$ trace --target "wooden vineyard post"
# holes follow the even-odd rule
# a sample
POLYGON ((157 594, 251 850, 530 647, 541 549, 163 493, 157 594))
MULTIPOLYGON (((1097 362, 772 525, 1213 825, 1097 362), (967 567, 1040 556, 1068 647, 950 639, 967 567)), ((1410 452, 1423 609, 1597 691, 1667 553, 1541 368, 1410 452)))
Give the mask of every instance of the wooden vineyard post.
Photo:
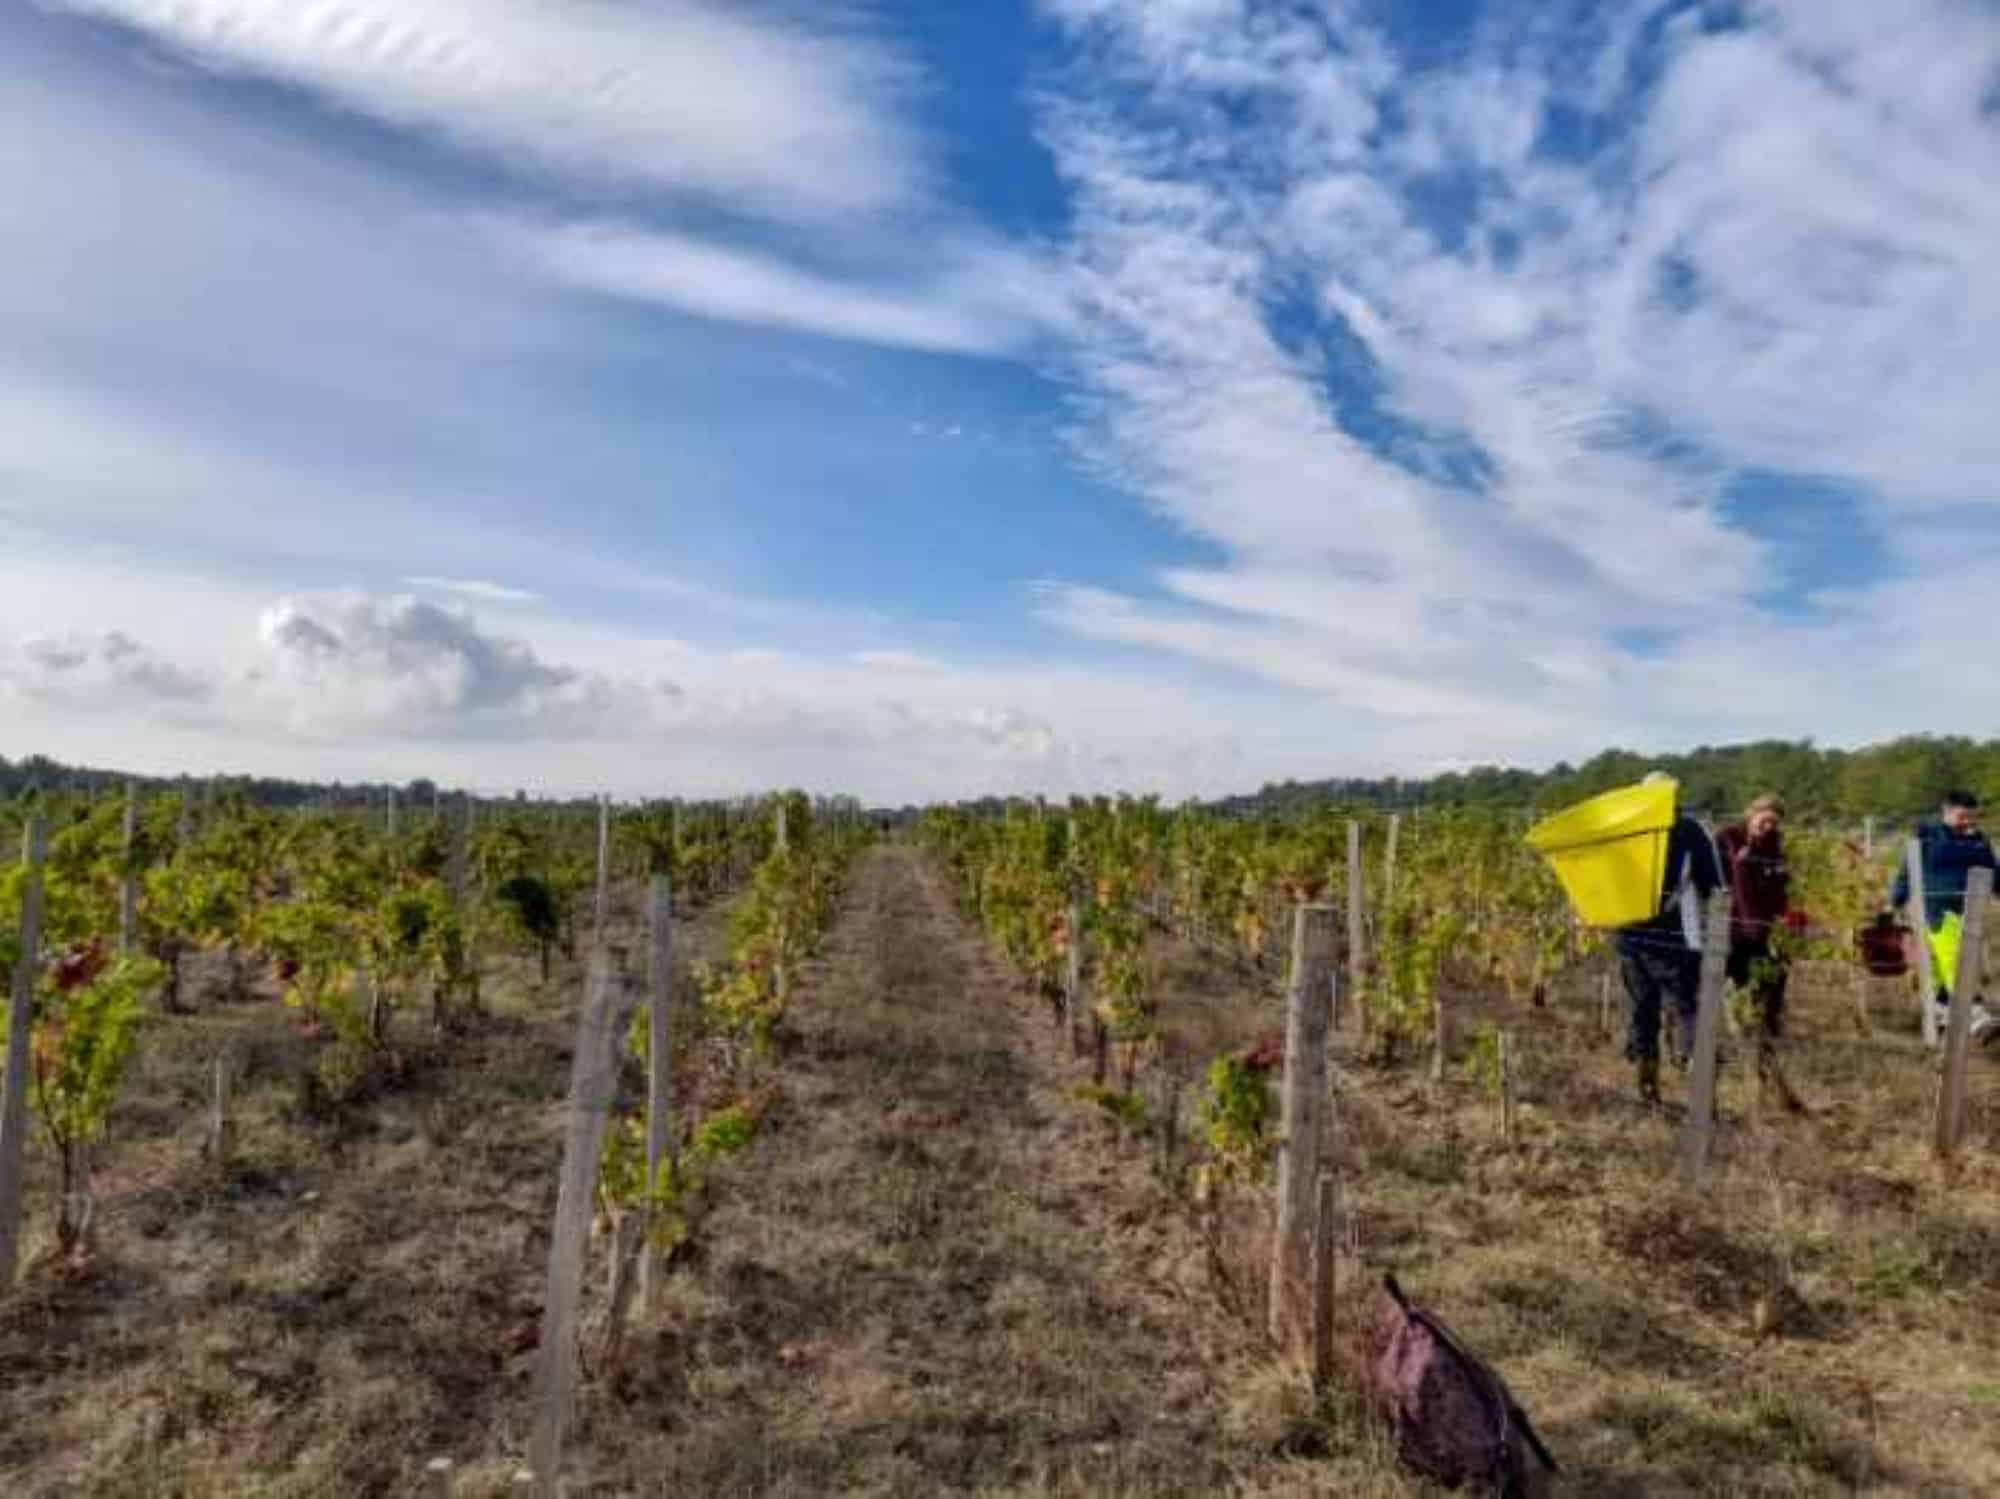
POLYGON ((1307 1323, 1304 1301, 1310 1284, 1315 1192, 1320 1168, 1322 1096, 1326 1090, 1328 1007, 1322 1000, 1333 964, 1338 915, 1332 906, 1297 906, 1294 913, 1281 1099, 1281 1126, 1277 1146, 1277 1230, 1272 1249, 1268 1305, 1270 1336, 1282 1347, 1292 1344, 1307 1323))
POLYGON ((1516 1139, 1517 1101, 1512 1035, 1508 1029, 1500 1029, 1497 1034, 1497 1056, 1500 1088, 1501 1132, 1503 1143, 1511 1146, 1516 1139))
POLYGON ((469 802, 464 792, 458 796, 458 814, 450 835, 448 875, 448 894, 455 911, 462 915, 466 904, 469 886, 470 832, 470 811, 469 802))
POLYGON ((1874 856, 1875 840, 1875 825, 1876 819, 1872 814, 1864 818, 1863 841, 1863 855, 1865 860, 1872 861, 1874 856))
POLYGON ((1350 819, 1347 829, 1347 920, 1348 950, 1348 993, 1353 1003, 1358 1031, 1365 1036, 1368 1030, 1365 995, 1365 933, 1361 830, 1359 822, 1350 819))
POLYGON ((204 1155, 219 1169, 227 1169, 233 1145, 233 1130, 229 1115, 230 1060, 226 1050, 217 1056, 213 1064, 212 1089, 207 1135, 204 1145, 204 1155))
POLYGON ((1313 1389, 1322 1396, 1331 1386, 1334 1373, 1334 1310, 1336 1283, 1337 1225, 1337 1199, 1335 1177, 1330 1167, 1321 1166, 1317 1180, 1313 1234, 1312 1281, 1313 1389))
POLYGON ((119 916, 119 951, 122 956, 131 956, 138 950, 138 878, 136 866, 138 805, 138 790, 136 782, 127 782, 122 828, 119 916))
POLYGON ((386 791, 385 812, 385 833, 391 840, 397 836, 397 792, 392 786, 386 791))
POLYGON ((1952 979, 1943 1068, 1935 1122, 1935 1152, 1941 1161, 1949 1161, 1957 1149, 1962 1131, 1970 1040, 1970 1009, 1983 977, 1985 914, 1993 892, 1993 870, 1976 867, 1968 872, 1961 939, 1955 972, 1952 979))
MULTIPOLYGON (((675 1146, 671 1010, 673 989, 673 950, 671 885, 668 875, 653 875, 648 898, 648 1033, 647 1178, 649 1195, 658 1191, 664 1172, 675 1169, 675 1146)), ((664 1273, 649 1213, 640 1271, 641 1314, 649 1316, 656 1312, 664 1273)))
POLYGON ((1608 971, 1601 976, 1599 989, 1598 1012, 1599 1030, 1607 1040, 1615 1035, 1612 1018, 1613 975, 1608 971))
POLYGON ((1080 1054, 1083 1045, 1084 979, 1085 948, 1083 883, 1080 875, 1074 873, 1071 877, 1067 915, 1067 950, 1065 956, 1065 1022, 1069 1031, 1072 1055, 1080 1054))
POLYGON ((28 1088, 33 998, 38 974, 43 904, 43 867, 46 851, 46 831, 42 813, 33 812, 25 829, 18 957, 12 969, 5 1068, 0 1097, 0 1292, 12 1287, 18 1263, 24 1208, 26 1134, 28 1127, 28 1088))
POLYGON ((1378 934, 1387 931, 1389 915, 1392 911, 1401 817, 1400 813, 1392 813, 1388 819, 1384 857, 1383 882, 1381 897, 1382 920, 1378 925, 1378 934))
POLYGON ((529 1463, 540 1499, 557 1499, 563 1435, 570 1412, 577 1372, 578 1316, 586 1252, 603 1141, 616 1089, 618 1044, 623 1036, 630 1006, 614 953, 600 942, 592 950, 586 999, 579 1019, 566 1112, 564 1151, 549 1255, 547 1285, 534 1385, 529 1463))
POLYGON ((594 901, 593 906, 593 946, 602 943, 607 919, 608 903, 610 847, 610 800, 608 794, 600 794, 596 852, 594 901))
POLYGON ((1696 1032, 1691 1062, 1687 1117, 1681 1144, 1681 1175, 1690 1186, 1699 1181, 1707 1165, 1714 1134, 1717 1085, 1717 1060, 1729 935, 1729 900, 1720 892, 1709 899, 1703 933, 1696 1032))
POLYGON ((787 809, 784 801, 780 800, 775 809, 774 832, 774 846, 776 851, 781 854, 788 851, 788 834, 787 809))
POLYGON ((1909 886, 1909 916, 1915 935, 1921 1030, 1926 1045, 1935 1045, 1937 1041, 1937 1019, 1935 1011, 1936 984, 1929 935, 1927 896, 1924 886, 1922 847, 1918 839, 1912 837, 1905 846, 1909 886))

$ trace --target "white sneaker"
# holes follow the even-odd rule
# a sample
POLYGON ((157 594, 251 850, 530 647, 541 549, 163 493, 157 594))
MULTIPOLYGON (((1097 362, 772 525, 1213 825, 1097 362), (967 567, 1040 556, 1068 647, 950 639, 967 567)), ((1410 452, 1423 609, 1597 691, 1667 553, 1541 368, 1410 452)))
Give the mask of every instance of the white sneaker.
MULTIPOLYGON (((1968 1036, 1974 1045, 1984 1045, 1991 1041, 2000 1041, 2000 1019, 1979 1000, 1974 1000, 1969 1008, 1968 1036)), ((1945 1042, 1949 1028, 1949 1005, 1938 1005, 1937 1045, 1941 1047, 1945 1042)))

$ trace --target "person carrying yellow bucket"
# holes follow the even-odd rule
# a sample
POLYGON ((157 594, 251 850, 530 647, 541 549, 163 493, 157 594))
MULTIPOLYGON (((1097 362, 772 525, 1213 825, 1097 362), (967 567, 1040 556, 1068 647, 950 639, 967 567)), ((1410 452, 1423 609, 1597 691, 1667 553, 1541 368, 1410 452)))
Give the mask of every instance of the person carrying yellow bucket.
POLYGON ((1638 785, 1604 794, 1552 816, 1530 831, 1527 841, 1546 857, 1581 920, 1614 930, 1626 1000, 1626 1058, 1636 1066, 1640 1094, 1647 1103, 1659 1103, 1659 1042, 1664 1005, 1671 1001, 1677 1018, 1680 1057, 1691 1056, 1698 1005, 1702 933, 1702 903, 1723 886, 1721 865, 1707 829, 1679 809, 1677 783, 1662 772, 1652 772, 1638 785))
MULTIPOLYGON (((1995 851, 1979 827, 1978 799, 1968 791, 1951 791, 1944 796, 1939 819, 1921 824, 1916 834, 1921 853, 1925 912, 1929 930, 1921 935, 1930 944, 1935 1001, 1940 1008, 1937 1035, 1943 1036, 1950 1002, 1950 986, 1956 975, 1969 871, 1977 867, 1996 869, 1995 851)), ((1988 1043, 2000 1038, 2000 1024, 1976 995, 1971 1006, 1971 1036, 1976 1043, 1988 1043)), ((1901 909, 1911 903, 1908 863, 1900 862, 1890 897, 1890 906, 1901 909)))

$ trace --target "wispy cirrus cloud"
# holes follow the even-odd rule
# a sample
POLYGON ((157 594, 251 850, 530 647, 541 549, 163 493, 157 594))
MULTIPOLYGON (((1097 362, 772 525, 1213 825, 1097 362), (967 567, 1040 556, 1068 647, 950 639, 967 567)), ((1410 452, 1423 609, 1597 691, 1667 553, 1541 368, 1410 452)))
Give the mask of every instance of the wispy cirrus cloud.
POLYGON ((1960 0, 1920 3, 1886 59, 1873 48, 1880 13, 1855 4, 1754 3, 1732 18, 1659 2, 1559 9, 1496 7, 1440 61, 1407 53, 1378 7, 1355 3, 1284 14, 1231 3, 1157 7, 1138 0, 1049 0, 1073 48, 1070 69, 1044 102, 1044 129, 1077 205, 1071 251, 1084 314, 1071 361, 1082 387, 1074 438, 1084 460, 1223 552, 1220 566, 1165 571, 1148 602, 1081 585, 1044 594, 1043 614, 1073 632, 1227 665, 1392 719, 1453 718, 1493 745, 1579 743, 1591 733, 1685 735, 1765 717, 1750 675, 1715 681, 1725 662, 1776 659, 1803 670, 1881 629, 1902 561, 1894 519, 1973 500, 1964 475, 1992 466, 1994 365, 1980 353, 2000 331, 1990 257, 1999 242, 2000 118, 1989 106, 2000 32, 1960 0), (1737 494, 1739 478, 1767 469, 1848 482, 1861 499, 1838 539, 1875 584, 1809 594, 1812 559, 1737 494))
POLYGON ((927 268, 893 267, 864 276, 827 274, 765 252, 662 232, 592 222, 555 227, 511 225, 503 232, 514 253, 572 286, 626 299, 656 303, 688 314, 926 352, 992 355, 1026 348, 1062 320, 1062 292, 1056 278, 1027 254, 996 246, 932 249, 924 263, 949 266, 942 276, 927 268))
POLYGON ((859 10, 665 0, 641 6, 598 0, 352 0, 307 7, 285 0, 45 0, 52 7, 117 22, 198 63, 295 85, 332 104, 515 169, 549 204, 537 217, 504 220, 496 237, 503 252, 571 287, 661 305, 699 317, 934 353, 996 354, 1024 347, 1060 309, 1060 296, 1032 255, 993 239, 949 205, 935 161, 939 147, 915 122, 921 74, 885 28, 863 25, 859 10), (720 210, 726 221, 762 221, 758 232, 665 230, 651 221, 691 203, 720 210), (800 242, 832 253, 833 265, 796 255, 800 242))
POLYGON ((310 91, 332 104, 426 133, 509 166, 559 176, 568 186, 610 191, 630 185, 703 195, 791 222, 894 210, 924 190, 925 152, 888 102, 905 94, 917 77, 891 44, 823 12, 807 27, 797 11, 682 0, 633 5, 604 0, 340 0, 309 6, 290 0, 41 0, 47 6, 134 26, 182 56, 216 68, 265 75, 310 91))
POLYGON ((536 601, 540 596, 533 591, 482 579, 449 578, 430 576, 411 576, 402 581, 412 586, 432 589, 487 602, 516 603, 536 601))

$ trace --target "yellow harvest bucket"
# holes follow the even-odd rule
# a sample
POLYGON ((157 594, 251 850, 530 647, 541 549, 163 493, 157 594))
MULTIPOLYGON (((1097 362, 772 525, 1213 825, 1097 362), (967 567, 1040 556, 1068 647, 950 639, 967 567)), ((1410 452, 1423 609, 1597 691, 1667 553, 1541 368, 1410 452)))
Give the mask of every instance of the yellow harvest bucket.
POLYGON ((1957 971, 1963 936, 1963 920, 1959 912, 1947 912, 1938 927, 1926 934, 1932 957, 1932 980, 1934 988, 1949 990, 1957 981, 1957 971))
POLYGON ((1582 923, 1598 927, 1618 927, 1649 919, 1661 910, 1668 842, 1676 811, 1677 782, 1663 780, 1608 792, 1552 815, 1528 831, 1526 842, 1546 859, 1582 923))

